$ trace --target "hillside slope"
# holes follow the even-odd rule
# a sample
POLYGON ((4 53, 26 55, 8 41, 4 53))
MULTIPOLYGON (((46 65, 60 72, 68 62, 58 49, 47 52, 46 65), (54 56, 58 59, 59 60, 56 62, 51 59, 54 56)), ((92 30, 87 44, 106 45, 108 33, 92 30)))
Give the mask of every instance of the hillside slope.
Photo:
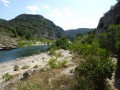
POLYGON ((0 26, 0 28, 3 27, 5 29, 13 34, 13 37, 21 37, 26 39, 39 38, 43 38, 54 39, 62 37, 64 34, 64 30, 58 26, 57 26, 51 21, 47 19, 40 15, 23 14, 22 14, 18 16, 11 20, 7 21, 1 19, 0 22, 0 24, 2 24, 2 26, 0 26))
POLYGON ((106 32, 107 29, 109 25, 113 24, 117 24, 116 25, 120 24, 120 2, 118 2, 115 6, 111 7, 111 9, 106 13, 105 14, 103 17, 101 17, 97 27, 96 33, 98 34, 99 33, 106 32))

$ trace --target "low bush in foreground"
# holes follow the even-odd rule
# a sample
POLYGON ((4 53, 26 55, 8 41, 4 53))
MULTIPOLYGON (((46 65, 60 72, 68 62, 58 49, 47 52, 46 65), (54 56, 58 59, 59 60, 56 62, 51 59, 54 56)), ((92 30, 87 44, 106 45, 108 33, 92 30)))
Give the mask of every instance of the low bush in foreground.
POLYGON ((19 71, 20 69, 18 65, 15 65, 14 67, 14 71, 19 71))
POLYGON ((8 73, 5 74, 5 76, 4 74, 2 78, 6 81, 8 81, 12 79, 13 78, 12 75, 11 75, 8 73))
POLYGON ((14 78, 19 76, 19 72, 18 74, 11 75, 8 73, 4 74, 6 75, 3 75, 2 79, 3 77, 4 81, 8 81, 12 79, 14 79, 14 78))
POLYGON ((40 66, 36 65, 32 68, 38 68, 40 66))
POLYGON ((21 69, 28 69, 30 67, 28 65, 24 65, 21 69))
POLYGON ((66 66, 67 62, 66 60, 57 61, 57 59, 53 59, 53 58, 49 60, 48 65, 51 69, 58 68, 62 68, 66 66))

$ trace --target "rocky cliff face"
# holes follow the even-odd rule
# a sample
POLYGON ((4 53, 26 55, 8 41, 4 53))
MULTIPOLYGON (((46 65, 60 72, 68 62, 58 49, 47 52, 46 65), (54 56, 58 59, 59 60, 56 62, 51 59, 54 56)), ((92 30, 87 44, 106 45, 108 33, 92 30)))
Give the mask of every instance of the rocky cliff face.
POLYGON ((17 48, 17 44, 16 40, 8 36, 6 33, 0 32, 0 49, 3 50, 10 49, 17 48))
POLYGON ((109 25, 114 24, 120 24, 120 2, 118 2, 115 6, 111 7, 111 9, 106 13, 105 14, 102 18, 101 16, 101 18, 98 25, 96 32, 96 34, 101 33, 106 31, 109 25))

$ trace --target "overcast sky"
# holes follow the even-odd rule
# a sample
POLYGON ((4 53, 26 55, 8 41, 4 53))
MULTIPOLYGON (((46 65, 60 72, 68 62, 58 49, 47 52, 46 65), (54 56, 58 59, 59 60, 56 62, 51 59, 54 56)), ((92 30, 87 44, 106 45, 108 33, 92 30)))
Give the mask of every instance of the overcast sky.
POLYGON ((20 14, 37 14, 42 15, 46 18, 52 21, 57 25, 61 27, 66 30, 68 29, 85 28, 96 28, 100 18, 101 16, 102 18, 103 14, 109 10, 111 6, 115 5, 116 1, 117 0, 0 0, 0 18, 4 19, 9 20, 15 17, 20 14))

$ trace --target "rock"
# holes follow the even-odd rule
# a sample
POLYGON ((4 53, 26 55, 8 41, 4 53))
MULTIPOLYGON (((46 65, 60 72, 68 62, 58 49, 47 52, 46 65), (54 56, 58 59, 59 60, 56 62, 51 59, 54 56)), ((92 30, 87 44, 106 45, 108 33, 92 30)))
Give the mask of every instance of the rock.
POLYGON ((114 24, 118 24, 116 25, 120 24, 120 2, 118 2, 115 6, 111 7, 111 8, 107 13, 106 12, 102 18, 101 16, 99 23, 97 27, 96 34, 97 34, 101 33, 106 32, 107 29, 109 25, 114 24))
POLYGON ((5 33, 0 32, 0 49, 3 50, 4 48, 4 50, 17 48, 18 47, 17 42, 14 38, 12 38, 5 33))
POLYGON ((30 70, 26 71, 23 75, 23 76, 22 80, 26 79, 30 76, 34 74, 35 74, 35 70, 30 70))

